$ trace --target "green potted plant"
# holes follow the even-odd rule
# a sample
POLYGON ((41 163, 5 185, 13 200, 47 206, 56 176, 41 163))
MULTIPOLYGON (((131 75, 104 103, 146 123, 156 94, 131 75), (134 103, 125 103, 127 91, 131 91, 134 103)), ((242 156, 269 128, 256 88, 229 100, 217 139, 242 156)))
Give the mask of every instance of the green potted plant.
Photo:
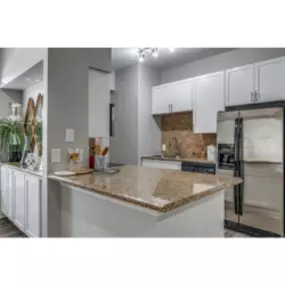
POLYGON ((1 119, 0 120, 0 151, 5 153, 8 154, 8 160, 11 162, 17 162, 20 160, 21 152, 23 148, 25 142, 24 138, 23 123, 22 121, 15 121, 7 118, 3 118, 1 119))

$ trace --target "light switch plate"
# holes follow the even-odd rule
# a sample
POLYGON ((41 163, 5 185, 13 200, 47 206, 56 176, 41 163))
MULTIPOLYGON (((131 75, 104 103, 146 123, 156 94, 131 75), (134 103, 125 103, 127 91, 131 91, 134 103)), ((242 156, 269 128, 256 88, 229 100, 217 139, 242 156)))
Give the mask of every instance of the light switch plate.
POLYGON ((66 129, 66 142, 74 142, 74 129, 66 129))
POLYGON ((60 163, 61 151, 60 149, 52 149, 51 152, 51 162, 54 163, 60 163))

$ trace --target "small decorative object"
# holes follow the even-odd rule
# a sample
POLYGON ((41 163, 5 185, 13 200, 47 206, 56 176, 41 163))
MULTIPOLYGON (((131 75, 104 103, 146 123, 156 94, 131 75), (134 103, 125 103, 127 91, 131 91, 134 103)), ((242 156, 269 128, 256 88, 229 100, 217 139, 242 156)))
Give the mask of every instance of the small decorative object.
POLYGON ((69 154, 69 160, 68 165, 69 163, 69 169, 70 171, 77 170, 80 168, 81 168, 83 157, 83 149, 76 148, 76 149, 69 148, 68 150, 69 154))
POLYGON ((40 162, 37 155, 33 153, 29 153, 26 158, 25 161, 25 163, 29 169, 34 170, 38 168, 40 162))

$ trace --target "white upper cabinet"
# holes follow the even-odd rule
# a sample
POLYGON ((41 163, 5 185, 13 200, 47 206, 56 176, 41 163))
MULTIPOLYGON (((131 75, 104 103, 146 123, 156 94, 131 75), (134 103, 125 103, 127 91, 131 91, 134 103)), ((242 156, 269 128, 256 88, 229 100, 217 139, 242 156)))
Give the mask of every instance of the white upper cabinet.
POLYGON ((181 81, 173 83, 170 87, 171 105, 171 112, 181 112, 188 111, 192 110, 192 81, 188 80, 184 81, 181 81))
POLYGON ((224 72, 219 72, 217 73, 211 74, 204 76, 198 77, 193 80, 194 90, 193 123, 193 127, 194 133, 217 133, 217 111, 223 111, 225 106, 224 99, 225 92, 224 83, 224 72))
POLYGON ((14 171, 14 187, 15 199, 14 206, 15 204, 14 213, 14 222, 17 227, 21 230, 24 231, 25 223, 25 174, 22 172, 18 171, 14 171))
POLYGON ((255 66, 256 82, 256 86, 255 90, 256 90, 256 103, 272 101, 285 100, 285 57, 281 57, 283 58, 279 58, 258 63, 255 66))
POLYGON ((152 114, 163 114, 170 113, 171 95, 171 88, 169 88, 169 84, 165 84, 167 85, 156 86, 152 88, 152 114))
POLYGON ((188 111, 192 110, 192 80, 184 80, 180 81, 162 85, 153 87, 152 92, 152 114, 164 114, 176 112, 181 112, 188 111))
POLYGON ((226 71, 226 106, 242 105, 247 104, 254 102, 254 65, 247 65, 240 67, 234 68, 226 71))

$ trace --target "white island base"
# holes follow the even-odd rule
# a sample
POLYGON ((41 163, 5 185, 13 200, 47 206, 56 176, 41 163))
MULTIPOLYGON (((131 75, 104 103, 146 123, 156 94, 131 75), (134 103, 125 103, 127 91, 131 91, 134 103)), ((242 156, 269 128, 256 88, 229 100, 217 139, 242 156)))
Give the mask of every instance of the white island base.
POLYGON ((60 236, 65 237, 224 237, 224 191, 219 191, 197 201, 192 202, 185 206, 176 209, 166 213, 163 213, 125 202, 87 191, 81 188, 74 187, 66 184, 62 184, 59 205, 59 213, 60 217, 59 222, 60 236))

